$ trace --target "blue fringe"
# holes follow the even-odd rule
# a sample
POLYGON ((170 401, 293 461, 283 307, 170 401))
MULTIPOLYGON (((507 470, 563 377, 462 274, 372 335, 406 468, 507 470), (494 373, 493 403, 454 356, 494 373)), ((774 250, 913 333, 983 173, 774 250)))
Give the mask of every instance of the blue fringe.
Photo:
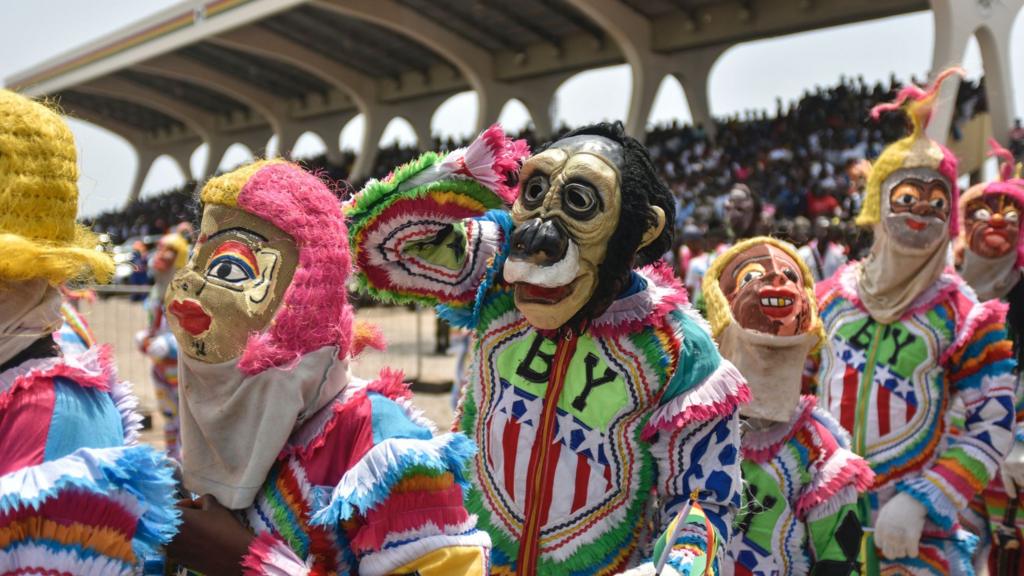
POLYGON ((44 468, 60 471, 72 458, 91 463, 91 468, 98 469, 98 476, 84 476, 59 475, 33 499, 26 499, 18 492, 0 494, 0 511, 5 513, 29 507, 36 509, 44 502, 57 497, 63 492, 71 489, 102 495, 117 491, 129 493, 141 502, 145 511, 139 519, 132 545, 137 558, 156 555, 157 549, 170 541, 177 533, 180 522, 180 511, 175 507, 173 471, 165 455, 148 446, 97 449, 81 449, 63 458, 51 461, 19 472, 26 475, 44 468))
MULTIPOLYGON (((342 521, 352 518, 357 512, 362 514, 385 501, 395 484, 399 482, 410 468, 423 467, 438 472, 451 472, 456 480, 465 490, 469 485, 465 471, 466 465, 476 452, 476 445, 462 433, 452 433, 447 436, 446 442, 438 447, 437 454, 418 448, 431 441, 406 439, 387 441, 400 447, 402 452, 388 456, 384 469, 369 489, 361 493, 356 488, 343 493, 341 482, 337 487, 328 506, 315 514, 309 523, 315 526, 335 525, 342 521)), ((373 448, 349 473, 366 464, 366 458, 375 458, 379 449, 386 444, 381 444, 373 448)))
POLYGON ((945 499, 944 495, 926 479, 920 477, 909 480, 900 481, 897 485, 897 490, 904 492, 913 497, 926 508, 929 519, 943 530, 951 530, 956 520, 956 515, 948 516, 938 509, 932 499, 930 493, 933 492, 945 499), (925 488, 918 485, 922 483, 926 483, 925 488))

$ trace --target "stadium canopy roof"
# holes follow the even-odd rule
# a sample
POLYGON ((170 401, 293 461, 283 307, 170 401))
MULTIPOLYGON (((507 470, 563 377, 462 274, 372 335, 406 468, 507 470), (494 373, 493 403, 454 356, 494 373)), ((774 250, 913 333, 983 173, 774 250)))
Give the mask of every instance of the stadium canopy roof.
POLYGON ((641 134, 660 82, 671 73, 684 85, 695 121, 709 120, 706 77, 716 58, 730 46, 745 41, 928 9, 930 0, 600 0, 195 0, 179 4, 6 79, 7 85, 30 95, 54 97, 68 114, 104 127, 126 138, 140 154, 140 167, 133 198, 154 158, 168 153, 188 172, 188 158, 201 142, 210 145, 209 176, 230 144, 240 142, 259 153, 274 133, 285 154, 303 132, 314 131, 327 143, 329 159, 338 158, 338 134, 347 120, 362 113, 366 122, 364 143, 351 175, 357 179, 371 170, 381 133, 392 117, 404 117, 413 127, 422 146, 430 140, 430 119, 437 107, 454 93, 473 89, 479 98, 478 128, 496 120, 505 102, 515 97, 526 106, 541 137, 551 133, 550 105, 557 86, 580 71, 618 63, 631 63, 633 89, 626 129, 641 134))

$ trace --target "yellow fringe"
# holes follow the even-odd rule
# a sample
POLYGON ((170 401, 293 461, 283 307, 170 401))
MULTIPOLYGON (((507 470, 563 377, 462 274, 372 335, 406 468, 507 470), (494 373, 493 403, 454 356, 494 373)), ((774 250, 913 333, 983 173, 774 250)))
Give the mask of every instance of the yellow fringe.
POLYGON ((114 263, 110 256, 98 250, 96 237, 91 231, 79 226, 73 242, 61 243, 38 241, 14 234, 0 234, 0 280, 11 281, 20 281, 38 278, 47 279, 52 285, 58 285, 71 280, 83 281, 93 279, 99 283, 108 283, 114 271, 114 263))

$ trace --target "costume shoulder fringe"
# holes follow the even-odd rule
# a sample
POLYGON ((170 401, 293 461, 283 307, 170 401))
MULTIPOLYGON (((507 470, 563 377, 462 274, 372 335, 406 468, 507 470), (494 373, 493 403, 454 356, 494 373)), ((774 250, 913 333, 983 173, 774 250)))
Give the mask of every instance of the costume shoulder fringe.
POLYGON ((713 373, 699 385, 676 397, 655 410, 642 432, 642 438, 646 440, 651 438, 660 430, 675 430, 697 423, 728 416, 734 413, 740 405, 750 401, 751 393, 742 374, 727 360, 723 358, 713 373))
POLYGON ((387 439, 377 444, 366 453, 358 463, 345 473, 333 491, 327 506, 314 514, 310 524, 320 526, 335 525, 358 514, 364 514, 387 499, 393 487, 409 473, 427 471, 437 473, 450 472, 463 489, 468 489, 468 479, 464 473, 466 465, 476 450, 474 443, 461 433, 449 433, 426 440, 395 438, 387 439))
MULTIPOLYGON (((0 520, 34 516, 36 512, 47 518, 59 515, 96 530, 114 529, 120 533, 134 534, 131 543, 136 559, 152 556, 176 534, 180 515, 173 497, 174 483, 172 466, 165 455, 148 446, 98 449, 80 449, 62 458, 18 470, 0 477, 0 520)), ((76 531, 68 527, 56 527, 69 539, 59 548, 90 547, 90 542, 74 540, 89 536, 92 531, 76 531)), ((49 540, 53 535, 37 534, 38 540, 49 540)))

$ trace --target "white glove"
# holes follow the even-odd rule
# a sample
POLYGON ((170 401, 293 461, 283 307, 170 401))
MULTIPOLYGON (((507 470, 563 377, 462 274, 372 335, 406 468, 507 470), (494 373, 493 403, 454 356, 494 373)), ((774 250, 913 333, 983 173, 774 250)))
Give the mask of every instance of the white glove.
POLYGON ((1004 487, 1007 493, 1012 496, 1016 495, 1018 488, 1024 488, 1024 443, 1019 442, 1015 442, 1011 450, 1005 459, 1000 471, 1004 487))
POLYGON ((881 508, 875 525, 874 540, 876 545, 887 559, 891 560, 906 557, 918 557, 921 536, 927 515, 927 509, 917 500, 908 494, 900 492, 881 508))

